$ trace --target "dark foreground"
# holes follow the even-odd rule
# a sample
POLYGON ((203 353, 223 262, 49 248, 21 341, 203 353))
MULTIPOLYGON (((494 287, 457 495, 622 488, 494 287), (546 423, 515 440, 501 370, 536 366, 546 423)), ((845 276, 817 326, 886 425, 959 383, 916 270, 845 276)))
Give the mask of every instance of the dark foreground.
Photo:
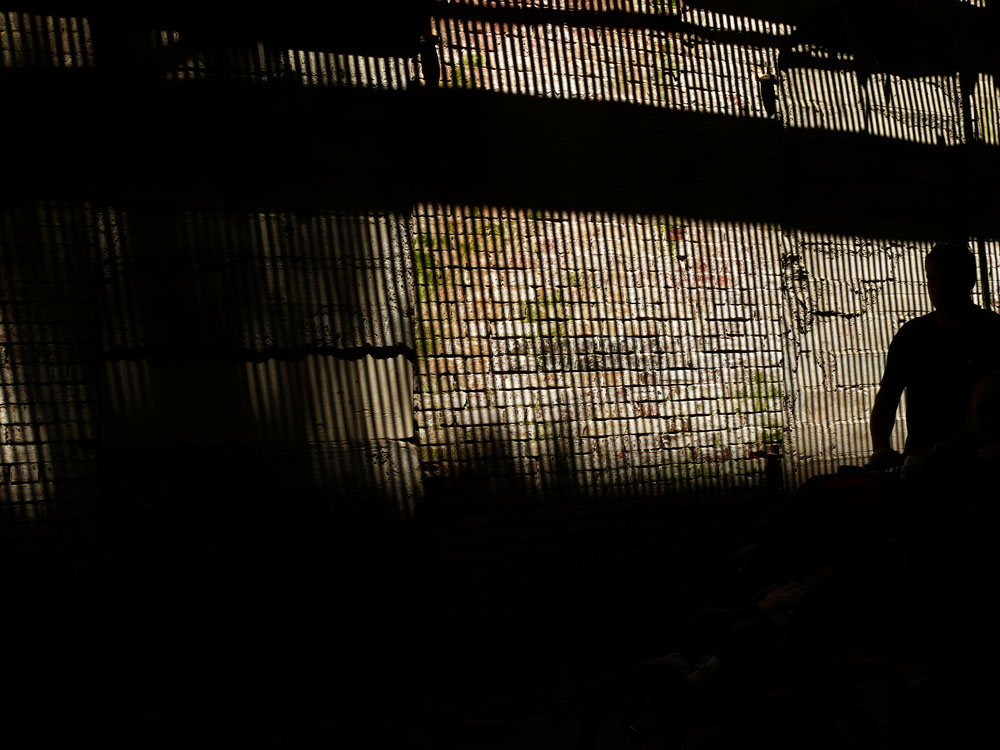
MULTIPOLYGON (((349 747, 571 748, 597 689, 630 662, 669 650, 673 627, 699 604, 728 554, 749 538, 761 508, 743 506, 597 523, 578 540, 530 539, 530 532, 500 534, 454 524, 423 527, 419 534, 393 532, 316 542, 317 529, 304 532, 302 546, 266 547, 253 538, 218 545, 162 533, 96 550, 77 570, 48 575, 25 568, 9 578, 3 625, 3 720, 8 747, 47 746, 56 742, 99 743, 104 747, 229 744, 297 748, 320 744, 349 747)), ((921 707, 909 732, 909 746, 978 746, 964 713, 939 701, 921 707)), ((768 747, 806 747, 812 739, 776 728, 772 736, 755 744, 768 747)), ((734 740, 705 734, 693 746, 734 747, 734 740)))

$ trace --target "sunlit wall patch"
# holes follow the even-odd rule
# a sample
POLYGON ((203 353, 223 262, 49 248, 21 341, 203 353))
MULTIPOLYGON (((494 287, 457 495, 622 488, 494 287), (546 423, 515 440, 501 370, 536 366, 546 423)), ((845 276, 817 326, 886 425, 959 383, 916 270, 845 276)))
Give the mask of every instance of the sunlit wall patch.
POLYGON ((85 68, 94 66, 94 53, 89 22, 87 18, 50 16, 8 11, 0 12, 0 67, 11 68, 44 67, 67 68, 85 68))
POLYGON ((902 322, 929 310, 922 269, 927 243, 830 236, 766 226, 700 221, 689 217, 621 215, 427 204, 418 207, 413 224, 418 366, 415 384, 417 435, 427 481, 489 488, 498 494, 573 491, 662 493, 691 490, 758 488, 781 477, 793 482, 847 463, 865 463, 869 451, 868 416, 890 338, 902 322))
POLYGON ((570 491, 661 494, 684 488, 747 487, 761 482, 766 455, 780 456, 784 433, 780 300, 774 294, 780 275, 752 272, 755 263, 773 256, 775 244, 760 228, 708 224, 685 218, 425 205, 418 208, 414 228, 418 344, 417 409, 421 455, 430 479, 487 484, 497 493, 570 491))
POLYGON ((977 141, 994 146, 1000 145, 1000 85, 1000 80, 995 75, 982 73, 977 76, 974 91, 971 102, 972 129, 977 141))
MULTIPOLYGON (((257 493, 292 491, 321 499, 335 513, 352 504, 369 502, 373 513, 409 518, 420 489, 414 445, 412 386, 414 359, 408 217, 390 212, 165 210, 108 211, 100 230, 105 286, 102 322, 105 418, 102 435, 117 461, 142 460, 155 467, 164 451, 179 451, 191 461, 222 471, 239 469, 257 493)), ((180 477, 163 479, 170 497, 182 492, 180 477)))
POLYGON ((42 521, 56 513, 55 501, 67 504, 59 507, 84 516, 93 510, 90 504, 99 496, 95 442, 99 428, 99 410, 96 314, 99 304, 99 287, 95 283, 99 243, 97 227, 100 210, 88 201, 25 201, 7 204, 0 213, 0 452, 0 511, 9 520, 42 521))
POLYGON ((207 44, 199 38, 193 43, 191 33, 172 30, 150 31, 150 62, 166 79, 180 81, 218 79, 241 80, 262 84, 296 85, 311 87, 364 88, 383 90, 403 90, 418 78, 416 59, 403 50, 399 56, 353 54, 320 49, 286 49, 251 40, 213 44, 207 44))
POLYGON ((407 88, 416 77, 416 70, 411 59, 406 57, 387 57, 341 54, 309 50, 287 50, 282 59, 287 74, 284 78, 309 86, 360 87, 387 90, 399 90, 407 88))
POLYGON ((458 1, 437 3, 432 24, 439 42, 443 85, 455 89, 478 89, 537 96, 621 102, 734 115, 767 116, 755 93, 757 70, 775 67, 777 45, 789 30, 779 25, 692 9, 679 2, 574 3, 570 2, 537 3, 517 2, 479 3, 458 1), (747 33, 754 41, 741 42, 740 34, 747 33))

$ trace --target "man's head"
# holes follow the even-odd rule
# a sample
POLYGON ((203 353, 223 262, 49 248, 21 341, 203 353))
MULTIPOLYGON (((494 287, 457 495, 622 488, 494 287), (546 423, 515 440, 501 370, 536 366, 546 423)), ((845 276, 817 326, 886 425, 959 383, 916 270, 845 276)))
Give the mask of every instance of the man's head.
POLYGON ((942 242, 935 245, 925 258, 925 267, 928 291, 934 308, 948 310, 960 307, 969 302, 969 295, 976 283, 976 258, 962 243, 942 242))

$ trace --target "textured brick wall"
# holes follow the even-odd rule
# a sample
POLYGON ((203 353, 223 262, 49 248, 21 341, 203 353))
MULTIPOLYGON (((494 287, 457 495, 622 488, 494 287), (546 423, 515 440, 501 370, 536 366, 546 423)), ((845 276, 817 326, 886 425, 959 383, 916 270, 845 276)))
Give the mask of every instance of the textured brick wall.
MULTIPOLYGON (((407 216, 385 211, 276 210, 263 200, 261 208, 188 208, 183 193, 148 200, 24 201, 0 214, 0 509, 5 552, 33 558, 80 557, 83 548, 64 544, 69 536, 91 544, 94 530, 108 544, 135 544, 124 556, 141 567, 140 558, 157 558, 167 567, 179 563, 169 540, 185 540, 185 559, 199 556, 188 543, 202 528, 213 529, 205 545, 225 547, 230 529, 251 519, 276 533, 329 511, 367 520, 409 518, 421 491, 418 460, 413 442, 413 280, 407 216)), ((181 87, 191 80, 392 88, 405 86, 410 60, 277 49, 255 45, 195 45, 195 54, 176 57, 162 77, 181 87)), ((0 65, 26 73, 107 63, 109 50, 95 46, 89 21, 0 12, 0 65)), ((145 59, 169 60, 180 33, 150 30, 145 59)), ((142 38, 127 40, 140 56, 142 38)))
MULTIPOLYGON (((840 464, 864 462, 868 452, 867 417, 891 334, 904 320, 930 310, 923 286, 922 257, 930 243, 811 236, 789 227, 746 227, 687 218, 610 216, 423 206, 417 213, 415 235, 420 296, 418 335, 424 354, 417 398, 422 453, 430 476, 475 476, 514 491, 554 486, 615 487, 655 494, 691 485, 753 486, 761 481, 766 454, 780 452, 792 483, 840 464)), ((444 85, 526 95, 624 102, 745 117, 767 117, 759 79, 779 73, 779 46, 789 27, 640 2, 635 11, 671 14, 703 28, 705 33, 583 28, 550 23, 524 24, 452 19, 444 9, 434 27, 441 40, 444 85), (744 31, 755 43, 729 42, 731 31, 744 31)), ((908 78, 811 69, 825 66, 819 51, 807 50, 778 77, 773 117, 789 128, 820 128, 943 145, 964 140, 957 77, 908 78)), ((979 76, 973 98, 972 124, 979 137, 991 143, 996 93, 989 76, 979 76)), ((501 3, 524 9, 557 7, 561 4, 501 3)))
MULTIPOLYGON (((99 248, 93 207, 85 204, 40 203, 6 208, 0 213, 0 535, 5 555, 31 560, 32 570, 38 572, 50 565, 65 572, 93 532, 101 490, 95 441, 99 416, 97 315, 100 285, 95 271, 99 248)), ((15 566, 5 565, 4 577, 25 574, 15 566)))
MULTIPOLYGON (((106 382, 109 400, 104 439, 128 452, 138 449, 149 458, 168 445, 203 458, 208 472, 234 475, 220 483, 259 484, 269 492, 317 493, 333 506, 360 501, 387 502, 395 516, 410 514, 416 491, 412 453, 411 368, 412 332, 408 238, 401 232, 405 224, 393 214, 341 214, 301 215, 290 212, 151 212, 135 210, 118 215, 121 230, 107 250, 108 296, 104 315, 106 382), (241 456, 241 463, 211 465, 220 452, 241 456)), ((174 497, 183 493, 186 480, 163 466, 158 472, 174 497)))
MULTIPOLYGON (((546 208, 418 204, 410 211, 192 210, 80 202, 31 203, 3 214, 0 343, 3 371, 0 417, 4 513, 19 518, 54 517, 53 501, 96 497, 97 447, 133 471, 127 483, 151 498, 186 492, 192 477, 176 470, 196 455, 202 477, 221 461, 245 483, 323 495, 333 504, 376 494, 387 514, 408 516, 426 490, 463 494, 471 506, 481 497, 561 493, 651 495, 709 487, 703 502, 767 483, 768 456, 779 456, 792 480, 865 456, 867 413, 890 335, 903 320, 927 310, 920 259, 929 241, 813 236, 794 227, 704 221, 696 216, 553 212, 546 208)), ((638 9, 691 24, 686 31, 455 19, 448 12, 469 3, 441 3, 431 26, 438 37, 443 88, 581 100, 770 119, 781 126, 871 133, 881 138, 950 145, 966 138, 956 80, 810 71, 808 52, 778 79, 772 115, 761 93, 761 77, 777 73, 786 26, 679 10, 679 4, 650 2, 638 9)), ((253 85, 412 89, 421 67, 413 58, 248 46, 197 53, 162 73, 173 87, 209 77, 253 85)), ((0 13, 0 53, 7 68, 88 67, 96 61, 88 21, 0 13)), ((996 144, 997 96, 992 76, 977 79, 971 110, 974 137, 996 144)), ((454 180, 489 180, 493 170, 518 170, 469 155, 468 170, 454 180)), ((184 39, 179 31, 150 30, 149 49, 162 51, 184 39)), ((830 159, 829 173, 864 181, 864 166, 830 159)), ((521 9, 591 6, 524 2, 521 9)), ((60 518, 90 513, 82 501, 60 518)), ((545 123, 524 122, 525 139, 545 123)), ((993 242, 986 245, 993 265, 1000 257, 993 242)))
MULTIPOLYGON (((458 88, 478 88, 514 94, 633 103, 733 115, 767 116, 757 93, 757 76, 774 68, 776 49, 706 40, 694 34, 682 35, 643 27, 642 21, 634 28, 595 28, 547 23, 533 24, 503 23, 449 18, 444 10, 434 25, 441 42, 441 55, 444 85, 458 88)), ((695 10, 685 16, 709 27, 760 32, 781 32, 780 25, 762 22, 747 22, 695 10)), ((666 5, 634 3, 646 18, 670 16, 666 5)), ((508 8, 557 7, 561 4, 505 3, 508 8)), ((459 1, 451 5, 469 5, 459 1)))
POLYGON ((668 218, 424 207, 415 219, 419 346, 422 356, 417 398, 421 450, 431 476, 483 480, 495 491, 563 487, 655 494, 679 487, 709 484, 727 487, 755 483, 764 466, 757 452, 781 443, 783 430, 780 272, 770 234, 748 227, 719 228, 668 218))
MULTIPOLYGON (((865 461, 870 447, 867 421, 891 336, 902 322, 930 310, 924 287, 922 260, 928 244, 869 242, 853 239, 813 237, 788 231, 782 261, 787 301, 787 342, 789 378, 793 385, 789 411, 794 429, 786 446, 794 465, 806 474, 830 468, 829 460, 856 464, 865 461)), ((897 441, 902 429, 902 416, 897 422, 897 441)))
MULTIPOLYGON (((278 537, 292 525, 335 513, 353 521, 409 518, 421 492, 412 413, 412 277, 405 221, 390 214, 313 214, 96 208, 92 203, 28 203, 0 214, 0 519, 6 554, 63 567, 94 553, 93 542, 139 545, 128 554, 134 566, 148 558, 171 569, 179 564, 173 544, 203 530, 213 529, 206 550, 226 548, 234 524, 263 523, 278 537)), ((198 557, 189 542, 184 542, 184 561, 198 557)))
MULTIPOLYGON (((40 561, 76 556, 74 542, 88 536, 99 513, 98 502, 101 495, 97 444, 100 416, 99 379, 100 235, 101 211, 90 201, 28 201, 7 203, 0 212, 0 531, 4 553, 31 558, 33 569, 41 568, 40 561)), ((94 63, 90 24, 84 17, 46 17, 28 13, 0 12, 0 67, 6 73, 41 68, 90 68, 94 63)), ((13 566, 5 565, 4 577, 22 575, 13 566)))
POLYGON ((94 66, 93 47, 89 23, 87 18, 42 16, 29 13, 9 12, 0 12, 0 66, 7 68, 17 68, 47 66, 66 68, 90 67, 94 66))

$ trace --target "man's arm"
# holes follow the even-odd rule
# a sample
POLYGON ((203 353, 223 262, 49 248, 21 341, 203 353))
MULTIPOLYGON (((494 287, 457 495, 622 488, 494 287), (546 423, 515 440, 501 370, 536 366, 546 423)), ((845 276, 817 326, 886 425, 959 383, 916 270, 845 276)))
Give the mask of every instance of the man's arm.
POLYGON ((875 397, 870 418, 870 431, 873 449, 869 462, 869 466, 876 469, 883 469, 890 468, 898 464, 900 456, 891 446, 891 436, 895 421, 896 413, 902 394, 903 389, 884 384, 880 387, 875 397))

